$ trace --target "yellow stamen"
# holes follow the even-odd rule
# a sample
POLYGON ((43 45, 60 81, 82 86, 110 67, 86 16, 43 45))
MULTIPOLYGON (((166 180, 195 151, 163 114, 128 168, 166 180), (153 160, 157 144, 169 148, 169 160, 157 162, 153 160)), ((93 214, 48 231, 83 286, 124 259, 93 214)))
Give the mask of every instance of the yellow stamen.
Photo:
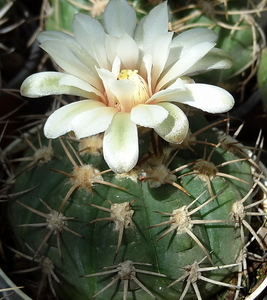
POLYGON ((118 76, 118 80, 124 79, 136 81, 134 79, 135 76, 138 72, 138 70, 133 70, 135 71, 129 70, 122 70, 118 76))

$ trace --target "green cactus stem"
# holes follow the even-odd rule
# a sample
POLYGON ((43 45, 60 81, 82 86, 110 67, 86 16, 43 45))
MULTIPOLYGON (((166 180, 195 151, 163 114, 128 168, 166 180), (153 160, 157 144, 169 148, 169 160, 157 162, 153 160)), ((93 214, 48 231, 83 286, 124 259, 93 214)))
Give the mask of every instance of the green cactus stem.
MULTIPOLYGON (((195 299, 196 295, 201 295, 201 299, 209 299, 210 295, 219 291, 222 286, 232 287, 229 280, 237 269, 239 254, 247 240, 250 208, 244 208, 252 202, 251 191, 253 183, 252 166, 249 159, 241 147, 236 146, 242 155, 226 150, 217 133, 210 129, 201 115, 190 118, 191 131, 197 133, 199 128, 205 128, 192 139, 179 146, 165 143, 147 132, 140 136, 144 149, 149 149, 145 154, 143 150, 137 166, 129 173, 117 175, 109 171, 106 164, 103 160, 100 146, 97 151, 80 145, 86 141, 66 137, 55 140, 51 144, 54 154, 49 162, 41 160, 29 169, 32 163, 23 162, 18 171, 14 192, 22 194, 9 204, 9 218, 23 255, 32 256, 32 263, 38 263, 42 257, 46 257, 53 264, 53 270, 49 273, 52 292, 63 299, 139 299, 195 299), (234 208, 239 204, 239 210, 234 208), (184 279, 187 283, 184 288, 184 279)), ((38 148, 38 138, 33 147, 27 152, 26 157, 33 157, 38 148)), ((95 136, 91 139, 102 139, 95 136)))

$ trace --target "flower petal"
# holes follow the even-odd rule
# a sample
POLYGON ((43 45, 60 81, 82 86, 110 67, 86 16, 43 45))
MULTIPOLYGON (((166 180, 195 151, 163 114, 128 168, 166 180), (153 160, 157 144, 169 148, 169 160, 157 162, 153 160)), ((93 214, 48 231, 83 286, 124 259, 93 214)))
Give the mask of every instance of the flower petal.
POLYGON ((183 141, 187 134, 189 127, 188 120, 184 113, 180 108, 173 104, 169 103, 160 103, 159 105, 169 112, 169 114, 167 118, 158 126, 153 129, 157 132, 158 136, 159 135, 165 140, 171 143, 180 143, 183 141))
POLYGON ((97 87, 98 81, 99 80, 96 75, 95 68, 93 72, 92 69, 86 67, 86 59, 91 60, 90 55, 86 53, 80 60, 76 54, 69 46, 69 45, 62 41, 56 41, 49 40, 42 43, 40 47, 47 52, 60 67, 68 73, 80 78, 86 81, 90 81, 91 84, 97 87))
POLYGON ((136 87, 133 81, 122 79, 124 80, 112 80, 109 82, 109 86, 111 91, 115 97, 119 102, 119 106, 120 104, 122 108, 122 111, 130 112, 130 111, 134 104, 133 101, 134 101, 133 97, 136 89, 136 87))
POLYGON ((122 64, 124 69, 130 69, 134 70, 136 68, 136 64, 139 57, 139 49, 135 41, 128 34, 124 33, 120 38, 108 35, 106 41, 107 49, 110 49, 107 53, 110 62, 113 62, 116 56, 118 56, 122 64))
POLYGON ((56 138, 68 132, 73 130, 71 122, 82 113, 85 111, 104 106, 101 102, 92 100, 82 100, 80 101, 71 103, 60 108, 51 114, 47 120, 44 127, 44 133, 47 138, 56 138))
POLYGON ((174 65, 170 68, 166 74, 162 77, 157 86, 157 91, 161 89, 165 85, 169 82, 170 82, 184 75, 187 75, 187 70, 189 69, 196 63, 212 49, 215 45, 215 43, 209 42, 203 42, 200 44, 198 44, 191 47, 186 51, 174 65))
POLYGON ((68 94, 82 97, 87 98, 89 94, 88 91, 75 87, 66 85, 63 85, 59 83, 62 78, 66 74, 58 72, 43 72, 41 73, 37 73, 30 76, 25 79, 21 86, 21 90, 20 91, 22 95, 32 98, 40 97, 50 95, 68 94))
POLYGON ((107 5, 104 13, 104 17, 103 24, 108 34, 119 37, 125 33, 130 34, 128 35, 133 36, 133 33, 136 26, 136 14, 133 8, 127 1, 119 0, 112 0, 107 5))
POLYGON ((234 98, 229 92, 222 88, 216 86, 204 84, 199 84, 187 84, 185 85, 190 94, 191 97, 186 100, 180 102, 194 107, 199 108, 204 111, 211 113, 223 113, 229 111, 234 105, 234 98))
POLYGON ((53 43, 47 44, 47 48, 54 44, 56 46, 52 46, 52 51, 55 47, 58 49, 57 47, 58 44, 63 45, 62 47, 68 48, 74 55, 77 59, 89 69, 92 74, 96 75, 95 66, 97 63, 95 59, 78 44, 74 37, 64 33, 51 31, 46 31, 39 34, 38 33, 37 39, 42 43, 46 41, 53 41, 53 43))
POLYGON ((121 61, 119 57, 117 55, 114 59, 113 64, 112 62, 112 67, 111 71, 116 78, 117 78, 120 72, 121 68, 121 61))
POLYGON ((99 67, 107 68, 109 66, 108 63, 106 53, 105 42, 106 36, 103 28, 99 21, 87 15, 81 13, 74 16, 73 25, 74 36, 78 43, 98 62, 99 67))
POLYGON ((115 75, 111 72, 103 68, 104 69, 97 69, 98 74, 99 76, 102 80, 104 86, 108 101, 109 102, 105 104, 108 106, 114 107, 115 105, 115 101, 116 101, 115 97, 110 88, 109 83, 113 81, 117 81, 115 75))
POLYGON ((152 88, 151 84, 152 80, 151 75, 151 71, 153 66, 152 65, 152 59, 153 59, 151 54, 145 54, 143 57, 143 61, 141 65, 140 72, 141 70, 140 75, 144 77, 142 78, 147 78, 148 88, 150 94, 152 94, 152 88))
POLYGON ((182 48, 184 52, 185 51, 189 48, 197 44, 200 44, 204 42, 202 41, 212 42, 212 43, 216 42, 218 38, 217 34, 213 31, 209 29, 205 28, 195 28, 183 32, 177 35, 173 40, 171 44, 171 49, 178 48, 182 48))
POLYGON ((222 50, 217 48, 213 48, 202 58, 190 68, 187 71, 187 75, 190 76, 194 75, 211 70, 218 69, 226 69, 230 68, 233 64, 233 62, 231 58, 226 52, 222 50))
POLYGON ((175 63, 181 56, 184 53, 190 48, 195 45, 203 43, 203 41, 214 42, 216 42, 218 37, 216 33, 209 29, 205 28, 196 28, 188 30, 187 30, 179 34, 175 37, 173 39, 170 46, 170 50, 168 59, 165 67, 167 68, 171 65, 175 63))
MULTIPOLYGON (((59 84, 68 86, 75 87, 82 90, 87 91, 87 92, 92 94, 92 93, 100 97, 102 98, 100 99, 104 99, 104 95, 97 89, 95 88, 87 82, 86 82, 82 80, 81 79, 69 74, 63 74, 63 75, 59 81, 59 84)), ((90 98, 91 100, 91 97, 90 98)))
POLYGON ((181 91, 176 94, 171 95, 172 98, 166 97, 162 97, 153 101, 156 102, 169 101, 186 104, 190 106, 195 107, 204 111, 211 113, 223 113, 229 111, 233 107, 234 103, 234 99, 231 94, 222 88, 215 86, 211 85, 194 83, 195 84, 185 84, 185 91, 181 91))
POLYGON ((148 15, 144 17, 138 25, 135 32, 134 38, 139 45, 141 49, 145 52, 152 48, 154 45, 154 43, 158 36, 164 34, 168 32, 168 24, 169 20, 168 16, 167 1, 162 2, 164 3, 158 5, 151 10, 148 15))
POLYGON ((173 97, 177 98, 178 93, 185 90, 185 88, 183 80, 180 78, 178 78, 172 85, 165 89, 159 91, 153 94, 152 97, 150 97, 146 103, 154 103, 152 102, 158 103, 162 101, 172 101, 173 97), (155 101, 153 100, 158 99, 155 101))
POLYGON ((37 40, 41 43, 48 41, 53 41, 56 46, 58 42, 62 44, 67 48, 71 50, 79 60, 83 62, 91 71, 95 73, 95 69, 94 67, 96 63, 95 59, 78 44, 74 37, 68 34, 62 32, 50 31, 45 31, 40 33, 39 33, 37 37, 37 40))
POLYGON ((111 124, 105 133, 103 141, 103 152, 104 158, 109 166, 114 172, 119 173, 124 173, 129 171, 136 165, 138 158, 139 149, 138 148, 138 139, 137 128, 135 124, 130 120, 130 114, 120 112, 115 114, 111 123, 111 124))
POLYGON ((158 79, 160 75, 164 69, 169 53, 170 46, 173 34, 173 32, 168 32, 158 37, 155 42, 152 57, 153 55, 153 59, 152 80, 152 90, 154 90, 158 79))
POLYGON ((114 108, 110 107, 96 107, 98 108, 91 109, 81 113, 74 118, 71 122, 72 130, 74 131, 77 138, 82 138, 97 134, 105 131, 109 126, 111 122, 113 117, 117 112, 118 111, 114 108))
POLYGON ((63 41, 71 43, 75 42, 74 38, 68 34, 60 32, 54 31, 43 31, 37 35, 37 40, 41 43, 45 41, 51 40, 56 41, 60 40, 63 41))
POLYGON ((136 106, 131 110, 131 119, 135 124, 140 125, 146 127, 153 128, 159 125, 167 118, 168 114, 168 112, 162 107, 158 105, 152 105, 140 104, 136 106))

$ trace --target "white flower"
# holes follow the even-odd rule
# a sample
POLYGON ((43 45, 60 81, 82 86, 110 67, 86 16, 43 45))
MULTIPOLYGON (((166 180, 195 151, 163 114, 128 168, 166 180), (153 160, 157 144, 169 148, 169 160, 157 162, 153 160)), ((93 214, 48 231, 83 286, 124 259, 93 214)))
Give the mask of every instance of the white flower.
POLYGON ((184 113, 175 103, 187 104, 211 113, 221 113, 230 110, 234 103, 233 97, 224 89, 211 85, 195 83, 189 76, 213 69, 227 68, 231 67, 231 60, 222 50, 214 48, 217 37, 215 33, 205 28, 192 29, 173 37, 174 33, 168 31, 168 13, 166 1, 157 6, 136 25, 136 15, 134 9, 124 0, 111 0, 105 10, 103 20, 99 21, 87 15, 79 14, 74 17, 73 24, 74 36, 56 32, 42 32, 38 37, 42 47, 54 60, 63 71, 59 72, 45 72, 32 75, 22 83, 21 94, 30 97, 37 97, 54 94, 67 94, 80 96, 84 99, 64 106, 52 113, 45 125, 45 135, 49 138, 56 138, 73 130, 78 139, 104 132, 103 149, 104 157, 110 168, 118 173, 128 172, 137 164, 139 150, 137 125, 152 128, 166 141, 180 144, 186 136, 189 127, 187 118, 184 113))

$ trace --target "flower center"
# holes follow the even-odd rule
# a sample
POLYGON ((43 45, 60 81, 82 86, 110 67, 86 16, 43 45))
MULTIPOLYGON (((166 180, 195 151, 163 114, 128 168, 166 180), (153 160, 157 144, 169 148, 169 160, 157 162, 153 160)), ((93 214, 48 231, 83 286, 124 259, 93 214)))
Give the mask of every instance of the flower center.
MULTIPOLYGON (((139 104, 145 103, 149 98, 148 86, 145 80, 139 75, 137 70, 127 70, 123 69, 119 74, 117 79, 120 80, 129 80, 133 82, 135 86, 136 87, 131 99, 131 105, 130 103, 131 108, 139 104)), ((116 107, 120 106, 120 104, 118 100, 116 107)))

